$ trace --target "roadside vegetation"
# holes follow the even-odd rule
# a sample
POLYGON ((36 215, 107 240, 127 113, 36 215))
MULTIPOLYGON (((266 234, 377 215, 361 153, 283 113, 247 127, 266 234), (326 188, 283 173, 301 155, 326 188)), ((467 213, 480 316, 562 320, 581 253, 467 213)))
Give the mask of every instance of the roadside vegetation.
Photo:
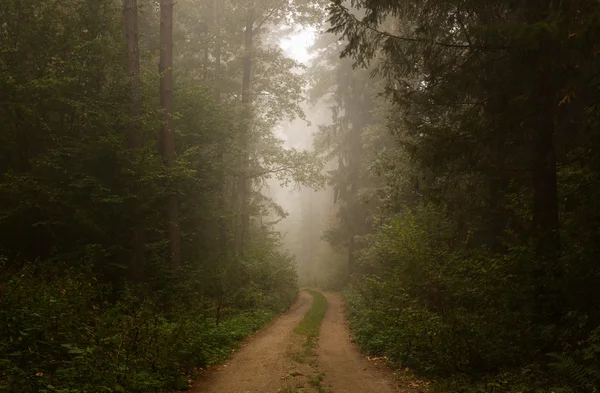
MULTIPOLYGON (((142 393, 184 389, 198 369, 225 359, 238 342, 292 304, 301 285, 346 289, 347 312, 354 337, 366 353, 387 357, 393 364, 435 382, 433 390, 466 393, 599 393, 600 377, 600 0, 0 0, 0 389, 16 393, 142 393), (315 38, 309 64, 293 60, 283 48, 311 38, 315 38), (284 236, 281 221, 290 214, 277 201, 278 190, 299 216, 287 221, 295 236, 284 236), (319 126, 309 129, 306 112, 319 118, 319 126), (303 137, 314 141, 312 149, 297 149, 303 137)), ((296 330, 298 361, 311 368, 320 325, 328 305, 323 295, 313 291, 314 305, 296 330)), ((315 367, 308 375, 319 390, 323 378, 315 367)))
POLYGON ((308 3, 171 0, 8 0, 0 2, 0 293, 0 390, 15 393, 54 392, 68 393, 99 392, 145 393, 184 388, 196 369, 225 359, 241 339, 290 306, 298 292, 295 261, 281 246, 281 237, 272 226, 287 213, 262 191, 267 180, 317 187, 322 183, 320 160, 312 153, 285 148, 273 129, 283 119, 303 117, 300 105, 305 78, 295 71, 299 63, 285 56, 273 34, 281 23, 300 19, 309 26, 320 12, 308 3))
POLYGON ((348 257, 331 278, 348 277, 345 302, 354 338, 368 353, 387 357, 399 367, 436 381, 434 388, 444 392, 532 392, 595 393, 600 385, 600 88, 598 38, 600 34, 600 3, 594 0, 560 1, 476 1, 416 0, 350 1, 334 0, 329 8, 330 35, 321 35, 315 46, 313 98, 331 105, 331 121, 320 128, 315 144, 334 166, 329 172, 335 207, 325 238, 348 257))

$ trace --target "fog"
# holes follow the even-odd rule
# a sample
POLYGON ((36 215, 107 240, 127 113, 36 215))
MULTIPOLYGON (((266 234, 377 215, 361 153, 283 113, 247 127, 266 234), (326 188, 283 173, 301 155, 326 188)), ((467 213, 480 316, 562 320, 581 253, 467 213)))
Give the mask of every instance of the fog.
MULTIPOLYGON (((286 252, 294 256, 297 266, 300 285, 321 287, 334 285, 338 281, 336 275, 340 273, 340 268, 346 261, 345 252, 334 249, 331 244, 322 238, 324 231, 334 225, 337 211, 334 202, 333 188, 327 183, 319 190, 297 184, 282 185, 276 179, 269 179, 264 193, 285 210, 288 216, 274 224, 273 230, 280 233, 282 237, 282 246, 286 252)), ((287 119, 279 123, 276 129, 276 135, 284 141, 284 148, 313 151, 314 135, 320 125, 331 124, 331 113, 327 103, 322 100, 312 104, 306 97, 301 105, 306 119, 287 119)), ((318 33, 314 28, 302 28, 280 40, 280 45, 288 57, 300 62, 308 68, 312 61, 311 48, 318 33)), ((334 163, 326 163, 323 172, 327 176, 327 171, 334 168, 334 163)), ((297 70, 301 74, 307 70, 297 70)))
POLYGON ((598 393, 600 366, 600 2, 596 0, 560 1, 134 0, 0 0, 0 391, 20 393, 38 392, 283 392, 535 392, 598 393), (378 371, 391 364, 388 380, 378 371))

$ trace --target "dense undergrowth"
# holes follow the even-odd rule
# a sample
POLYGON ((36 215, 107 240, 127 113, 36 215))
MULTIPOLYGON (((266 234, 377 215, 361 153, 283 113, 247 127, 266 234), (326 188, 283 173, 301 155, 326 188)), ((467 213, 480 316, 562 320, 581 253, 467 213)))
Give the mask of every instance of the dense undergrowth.
MULTIPOLYGON (((194 370, 226 358, 239 341, 291 304, 298 292, 295 262, 281 247, 281 239, 272 226, 287 213, 261 190, 270 178, 310 186, 320 183, 320 162, 310 153, 285 148, 273 129, 283 118, 303 116, 298 104, 305 80, 294 70, 298 64, 287 57, 257 21, 249 44, 245 39, 247 8, 239 2, 126 0, 9 0, 0 2, 0 288, 0 390, 13 393, 56 392, 154 392, 185 387, 194 370), (250 88, 250 75, 261 82, 250 88)), ((268 26, 277 26, 285 15, 315 14, 282 1, 271 13, 272 4, 257 3, 252 12, 268 26)))
POLYGON ((356 339, 367 352, 382 355, 421 375, 437 381, 436 388, 444 392, 562 392, 593 393, 600 389, 600 79, 599 69, 600 5, 599 1, 415 0, 348 1, 333 0, 329 8, 330 35, 319 37, 312 92, 331 105, 331 121, 320 128, 315 142, 325 157, 338 164, 330 171, 337 216, 324 236, 332 245, 347 252, 346 269, 351 286, 347 293, 348 316, 356 339))
POLYGON ((249 293, 245 287, 238 294, 235 304, 229 300, 219 311, 219 324, 215 318, 217 310, 211 303, 204 300, 196 288, 186 285, 198 278, 171 277, 178 283, 167 289, 152 290, 147 286, 128 287, 119 292, 117 301, 110 301, 111 287, 98 282, 89 272, 65 268, 63 276, 56 278, 50 274, 57 266, 36 267, 27 265, 4 286, 0 306, 0 391, 21 392, 146 392, 187 387, 188 376, 193 377, 196 369, 225 360, 243 338, 266 324, 276 313, 290 305, 296 295, 293 288, 287 293, 269 293, 256 286, 254 291, 263 297, 243 300, 249 293))
POLYGON ((421 376, 436 380, 433 389, 444 392, 597 392, 600 385, 600 328, 594 314, 588 315, 582 311, 575 311, 577 286, 588 285, 592 277, 565 276, 565 304, 570 304, 573 310, 554 323, 540 323, 532 314, 533 300, 530 268, 524 261, 531 257, 524 248, 500 256, 483 250, 467 252, 450 251, 443 243, 444 232, 438 231, 444 220, 439 216, 430 214, 426 221, 422 212, 420 217, 410 214, 399 215, 384 225, 378 233, 366 237, 366 248, 361 251, 361 269, 368 273, 356 279, 345 293, 347 315, 356 341, 366 352, 387 357, 398 366, 407 367, 421 376))

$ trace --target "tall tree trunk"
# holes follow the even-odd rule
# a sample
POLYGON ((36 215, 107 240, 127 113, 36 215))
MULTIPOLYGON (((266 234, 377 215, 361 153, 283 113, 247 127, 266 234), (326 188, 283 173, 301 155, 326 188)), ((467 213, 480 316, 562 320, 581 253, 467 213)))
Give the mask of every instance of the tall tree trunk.
MULTIPOLYGON (((218 201, 218 205, 221 215, 219 222, 219 233, 220 257, 221 261, 226 262, 229 250, 229 244, 228 225, 230 220, 227 215, 229 196, 229 187, 231 180, 225 170, 223 170, 221 181, 221 188, 218 201)), ((214 51, 215 65, 213 94, 214 100, 218 106, 221 102, 221 58, 222 44, 221 29, 220 0, 214 0, 213 4, 214 34, 215 42, 214 51)), ((229 146, 226 140, 223 140, 219 152, 219 161, 224 165, 226 152, 229 146)))
POLYGON ((209 74, 210 52, 211 36, 210 25, 208 21, 203 23, 204 32, 203 43, 204 47, 203 49, 204 53, 202 69, 202 75, 204 83, 208 82, 209 74))
POLYGON ((558 208, 557 185, 556 155, 554 143, 554 124, 550 117, 544 127, 535 131, 533 141, 533 224, 534 230, 538 231, 538 246, 539 252, 549 258, 555 259, 559 257, 560 251, 559 218, 558 208))
POLYGON ((533 140, 533 170, 532 174, 533 182, 533 220, 532 231, 535 247, 536 259, 534 269, 535 298, 536 314, 539 321, 543 323, 555 323, 560 319, 561 305, 560 282, 562 271, 559 260, 560 256, 560 229, 558 209, 556 155, 554 141, 554 122, 551 114, 544 114, 546 118, 541 121, 540 128, 534 131, 533 140))
POLYGON ((249 183, 247 177, 248 173, 247 169, 249 164, 249 153, 248 149, 249 135, 251 130, 252 116, 250 89, 250 82, 252 62, 253 46, 253 36, 254 6, 251 0, 250 1, 247 9, 244 46, 243 73, 242 96, 242 103, 243 107, 242 116, 242 124, 239 136, 239 172, 237 188, 238 208, 238 217, 236 225, 236 251, 239 257, 243 257, 243 249, 249 226, 249 200, 249 183))
MULTIPOLYGON (((169 169, 175 167, 175 150, 173 120, 173 0, 160 0, 160 61, 159 65, 160 79, 160 102, 162 110, 162 121, 160 133, 161 151, 164 165, 169 169)), ((169 250, 169 256, 171 264, 176 267, 181 265, 180 236, 177 193, 171 188, 168 192, 166 207, 167 231, 169 250)))
MULTIPOLYGON (((131 153, 132 164, 136 166, 137 157, 141 144, 141 134, 139 120, 141 109, 140 76, 140 69, 138 35, 139 30, 138 23, 138 9, 137 0, 124 0, 123 7, 125 19, 125 35, 127 50, 127 68, 129 79, 129 85, 130 105, 129 109, 130 121, 127 138, 127 146, 131 153)), ((137 198, 131 198, 130 206, 133 222, 130 231, 130 251, 129 270, 130 278, 134 281, 142 281, 144 277, 145 267, 144 244, 144 229, 142 221, 142 214, 140 204, 137 198)), ((136 180, 132 179, 130 192, 137 197, 139 190, 136 180)))
MULTIPOLYGON (((532 238, 535 248, 535 259, 533 269, 534 299, 534 312, 537 323, 554 323, 559 322, 562 307, 561 303, 560 282, 562 271, 560 264, 560 227, 558 205, 557 162, 554 138, 557 126, 558 99, 556 92, 561 84, 554 69, 548 66, 547 59, 556 56, 556 45, 550 35, 540 36, 539 47, 534 51, 529 52, 527 61, 536 67, 541 76, 534 83, 538 84, 532 94, 532 102, 537 113, 531 120, 532 135, 531 140, 533 207, 532 238)), ((552 0, 533 0, 526 2, 526 22, 530 25, 534 25, 545 19, 552 6, 552 0)))
POLYGON ((221 98, 221 54, 222 48, 221 27, 220 22, 221 18, 220 11, 220 0, 214 0, 213 8, 214 14, 214 23, 215 45, 214 51, 215 63, 215 70, 214 93, 214 99, 217 104, 220 104, 221 98))

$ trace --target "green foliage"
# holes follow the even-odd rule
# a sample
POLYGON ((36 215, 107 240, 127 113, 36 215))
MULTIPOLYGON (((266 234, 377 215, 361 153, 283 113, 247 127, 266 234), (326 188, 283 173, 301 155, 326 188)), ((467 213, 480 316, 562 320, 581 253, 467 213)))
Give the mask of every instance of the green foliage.
POLYGON ((125 289, 117 303, 109 303, 103 299, 110 288, 100 284, 89 272, 56 266, 27 265, 7 283, 0 304, 0 320, 1 324, 0 357, 3 366, 0 375, 0 384, 12 392, 55 391, 84 392, 113 391, 142 392, 181 387, 181 372, 192 372, 195 368, 217 363, 225 359, 241 340, 270 321, 284 301, 273 306, 263 301, 260 307, 250 310, 243 308, 229 309, 218 325, 213 317, 195 302, 189 302, 198 295, 180 286, 169 291, 169 297, 187 312, 178 311, 173 315, 164 309, 163 292, 149 292, 143 287, 125 289), (66 273, 58 278, 51 275, 56 269, 66 273))
MULTIPOLYGON (((600 294, 598 211, 599 182, 598 95, 598 51, 588 38, 600 32, 600 8, 596 0, 520 2, 504 1, 334 1, 329 5, 331 30, 345 41, 328 46, 341 51, 343 59, 333 65, 341 68, 348 60, 361 71, 372 69, 374 86, 383 79, 384 117, 367 116, 375 125, 344 120, 351 115, 342 107, 333 108, 334 123, 323 130, 342 130, 322 139, 344 151, 352 151, 352 141, 337 137, 351 131, 376 150, 358 163, 364 176, 339 192, 359 195, 372 206, 364 220, 347 220, 344 203, 340 204, 340 221, 327 235, 332 243, 346 245, 351 258, 357 258, 347 296, 349 317, 357 341, 369 352, 385 355, 419 373, 435 377, 441 391, 476 392, 596 392, 598 384, 594 338, 600 319, 597 302, 600 294), (358 235, 348 241, 348 233, 358 235)), ((316 88, 322 93, 331 85, 342 93, 348 83, 332 76, 316 88)), ((348 160, 342 160, 333 175, 336 183, 347 180, 348 160)))
POLYGON ((381 225, 378 232, 366 238, 365 247, 360 254, 360 269, 366 273, 345 294, 349 321, 357 343, 369 353, 386 356, 392 360, 428 376, 444 377, 438 380, 438 389, 469 392, 488 391, 518 391, 537 392, 555 386, 555 391, 595 392, 598 374, 598 329, 594 330, 589 338, 574 344, 569 341, 583 333, 588 325, 587 318, 576 318, 576 314, 563 321, 563 331, 557 330, 557 326, 535 324, 531 311, 534 307, 533 287, 524 262, 533 257, 524 250, 517 249, 501 256, 482 250, 454 251, 447 249, 447 239, 452 228, 446 219, 437 214, 421 210, 416 212, 401 214, 381 225), (558 334, 565 350, 560 354, 551 354, 552 362, 539 350, 540 340, 556 340, 558 334), (535 362, 541 357, 547 359, 541 365, 535 362))
POLYGON ((379 232, 367 238, 367 246, 361 253, 361 268, 374 272, 356 283, 348 298, 348 310, 351 324, 357 336, 357 341, 369 351, 401 361, 409 367, 437 375, 450 375, 458 372, 491 370, 507 363, 507 359, 518 359, 524 335, 531 327, 525 308, 519 311, 519 295, 526 294, 526 286, 520 287, 516 281, 510 289, 503 286, 518 262, 508 258, 496 259, 485 253, 452 253, 444 247, 443 218, 423 211, 417 216, 407 213, 383 223, 379 232))
MULTIPOLYGON (((240 174, 238 134, 242 106, 240 102, 243 17, 238 3, 224 2, 219 29, 213 20, 213 2, 190 0, 175 2, 174 115, 176 166, 166 169, 156 146, 162 117, 159 108, 157 58, 160 43, 158 10, 154 1, 138 0, 139 27, 140 93, 139 116, 132 117, 131 77, 127 69, 122 1, 114 0, 8 0, 0 5, 0 200, 0 386, 12 392, 144 392, 184 388, 194 369, 224 360, 242 339, 293 303, 298 291, 294 260, 281 251, 281 245, 262 216, 286 213, 259 192, 258 185, 271 175, 284 182, 292 181, 313 185, 320 183, 320 158, 305 152, 285 150, 272 129, 283 117, 302 116, 299 106, 305 79, 294 70, 299 65, 271 45, 264 25, 256 30, 254 120, 251 141, 253 192, 248 239, 243 258, 233 252, 233 185, 240 174), (181 237, 182 266, 169 266, 164 199, 176 189, 181 237), (218 74, 213 54, 216 50, 215 29, 221 33, 221 67, 218 74), (133 149, 127 138, 132 124, 139 126, 140 145, 133 149), (139 261, 132 257, 134 237, 142 244, 139 261)), ((285 6, 272 22, 290 18, 306 20, 320 12, 307 2, 285 6)), ((257 16, 267 16, 274 4, 257 4, 257 16)))
POLYGON ((560 354, 554 353, 548 354, 553 360, 549 365, 551 369, 558 373, 561 378, 559 386, 556 390, 568 392, 586 391, 593 392, 597 392, 600 385, 600 326, 592 331, 589 337, 585 340, 578 342, 576 348, 567 348, 560 354))
MULTIPOLYGON (((422 208, 411 213, 406 212, 382 223, 377 233, 367 236, 360 257, 359 269, 363 274, 346 293, 347 312, 355 340, 369 353, 386 356, 392 360, 426 375, 445 378, 438 380, 441 391, 450 386, 452 391, 477 391, 497 385, 498 391, 536 391, 544 386, 572 381, 567 370, 580 378, 585 367, 594 367, 595 361, 578 361, 579 368, 564 368, 562 374, 546 371, 537 364, 522 365, 526 361, 533 361, 543 355, 537 347, 540 339, 555 339, 557 332, 555 325, 535 325, 531 313, 533 306, 532 285, 523 262, 532 257, 525 250, 517 249, 501 256, 481 249, 465 251, 450 250, 447 243, 453 228, 445 217, 422 208)), ((567 347, 560 358, 564 359, 574 352, 567 347)), ((593 384, 589 384, 573 391, 588 391, 593 384)), ((572 321, 568 325, 584 327, 580 322, 572 321)), ((588 351, 595 345, 591 336, 588 351)), ((585 359, 581 353, 577 359, 585 359)))

